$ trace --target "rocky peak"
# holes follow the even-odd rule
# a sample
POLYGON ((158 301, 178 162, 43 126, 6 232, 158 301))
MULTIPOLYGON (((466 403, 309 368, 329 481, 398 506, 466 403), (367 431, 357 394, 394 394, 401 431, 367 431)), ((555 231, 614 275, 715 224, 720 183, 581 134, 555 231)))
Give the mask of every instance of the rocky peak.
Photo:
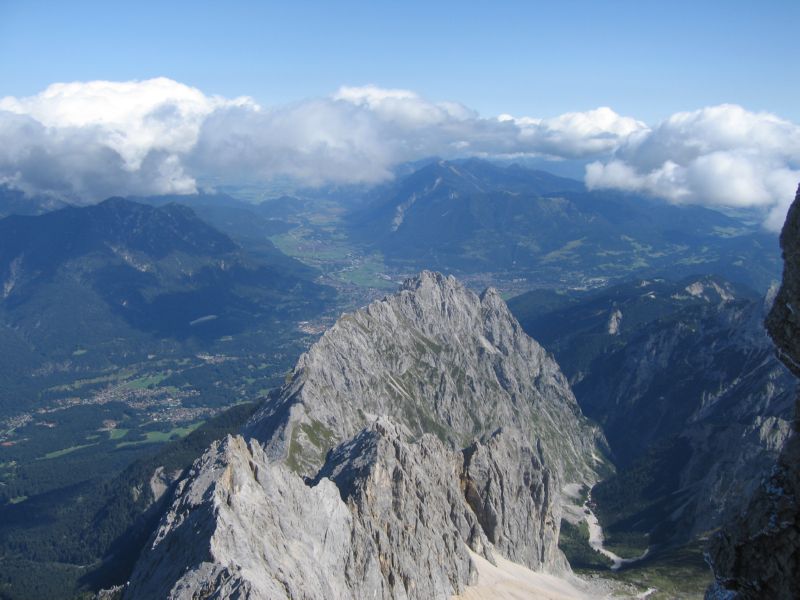
POLYGON ((560 519, 559 495, 555 487, 554 473, 548 465, 540 444, 532 448, 521 432, 514 428, 502 428, 464 448, 461 480, 465 498, 489 541, 506 558, 522 564, 543 566, 551 572, 561 572, 569 570, 564 558, 558 548, 558 525, 552 519, 560 519), (535 531, 539 534, 519 539, 518 531, 535 531))
POLYGON ((272 456, 284 459, 302 475, 311 476, 319 469, 329 448, 349 438, 377 416, 385 415, 406 426, 415 435, 432 432, 453 448, 459 448, 499 427, 513 425, 531 433, 531 444, 540 437, 556 473, 569 472, 571 478, 592 478, 591 451, 598 433, 585 422, 565 378, 552 357, 524 332, 496 291, 488 290, 478 297, 452 277, 425 271, 404 283, 397 294, 384 298, 352 314, 345 314, 299 361, 277 400, 266 405, 251 421, 246 432, 264 442, 272 456))
POLYGON ((557 544, 560 521, 560 491, 563 481, 593 481, 591 453, 599 434, 585 422, 555 361, 524 333, 495 290, 477 296, 451 277, 425 271, 404 283, 398 293, 344 316, 299 360, 285 387, 256 414, 240 436, 212 446, 183 483, 133 575, 128 597, 192 598, 196 597, 345 598, 448 598, 475 581, 474 556, 492 562, 502 555, 533 569, 560 572, 569 570, 557 544))
POLYGON ((441 273, 424 270, 417 275, 406 279, 400 286, 400 291, 410 291, 415 293, 424 288, 431 289, 456 288, 461 286, 453 276, 446 276, 441 273))

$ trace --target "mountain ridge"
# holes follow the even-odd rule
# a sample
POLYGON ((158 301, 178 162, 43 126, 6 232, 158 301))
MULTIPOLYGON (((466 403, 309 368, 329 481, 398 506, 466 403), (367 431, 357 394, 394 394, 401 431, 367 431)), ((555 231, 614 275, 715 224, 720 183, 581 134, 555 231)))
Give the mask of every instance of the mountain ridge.
MULTIPOLYGON (((274 330, 283 326, 281 320, 298 320, 316 314, 333 291, 312 281, 308 267, 295 268, 292 259, 285 257, 275 262, 250 254, 225 235, 197 217, 190 208, 173 204, 157 208, 115 197, 97 205, 65 208, 38 216, 10 216, 0 220, 0 356, 9 356, 0 363, 0 378, 9 380, 9 391, 17 387, 20 369, 34 372, 43 365, 80 363, 83 369, 108 368, 156 352, 173 350, 183 344, 206 343, 227 335, 255 330, 274 330), (94 351, 78 358, 74 352, 91 347, 94 351)), ((6 394, 0 392, 0 408, 4 408, 6 394)))
POLYGON ((382 253, 387 263, 417 271, 421 266, 460 273, 505 272, 551 282, 599 278, 618 281, 637 273, 649 277, 658 274, 689 275, 702 269, 765 290, 780 270, 776 239, 751 224, 699 206, 675 206, 662 201, 626 193, 603 190, 587 191, 580 182, 517 166, 503 168, 479 159, 457 162, 437 161, 373 190, 364 205, 352 210, 346 221, 350 237, 370 250, 382 253))

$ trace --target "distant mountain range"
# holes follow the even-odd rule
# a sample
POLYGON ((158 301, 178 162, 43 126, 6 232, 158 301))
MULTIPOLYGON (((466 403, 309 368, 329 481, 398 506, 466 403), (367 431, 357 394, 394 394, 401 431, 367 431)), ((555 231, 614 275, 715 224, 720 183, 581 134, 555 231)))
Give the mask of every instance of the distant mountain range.
MULTIPOLYGON (((296 261, 286 262, 287 257, 270 242, 269 236, 280 234, 292 229, 297 224, 286 220, 293 218, 305 203, 297 198, 283 196, 257 204, 237 199, 227 194, 213 193, 202 193, 194 195, 175 195, 140 197, 133 197, 128 200, 159 207, 174 204, 190 207, 198 217, 244 246, 248 252, 272 263, 284 264, 295 271, 303 268, 303 264, 296 261)), ((315 275, 312 269, 307 269, 307 275, 315 275)))
POLYGON ((435 161, 372 192, 367 203, 354 209, 348 220, 351 238, 382 253, 388 262, 414 269, 422 266, 465 273, 484 272, 512 273, 546 283, 561 281, 573 283, 589 278, 624 279, 635 273, 679 276, 697 273, 714 273, 764 290, 780 273, 777 236, 715 211, 695 206, 674 206, 661 201, 608 191, 587 192, 582 183, 514 165, 503 167, 478 159, 452 162, 435 161))
MULTIPOLYGON (((366 254, 379 253, 390 268, 411 273, 427 267, 461 274, 490 273, 525 279, 540 287, 595 285, 610 281, 622 281, 632 276, 677 278, 697 274, 713 274, 763 291, 781 275, 777 236, 750 222, 697 206, 674 206, 661 200, 606 190, 588 191, 581 182, 515 164, 504 166, 478 159, 454 161, 428 160, 399 167, 394 181, 371 187, 357 186, 300 190, 297 197, 284 196, 256 204, 219 193, 130 198, 137 202, 158 206, 174 203, 190 206, 200 218, 246 247, 249 252, 276 263, 284 257, 267 238, 286 232, 299 224, 298 216, 318 202, 336 204, 343 215, 335 227, 366 254)), ((58 206, 56 200, 23 198, 20 193, 5 189, 0 190, 0 214, 39 214, 58 206)))
POLYGON ((244 331, 272 331, 284 321, 314 315, 333 291, 313 283, 313 270, 272 248, 272 253, 252 256, 224 234, 196 216, 190 208, 173 204, 153 207, 114 197, 94 206, 65 208, 37 216, 10 216, 0 221, 0 361, 9 377, 19 379, 20 367, 73 358, 74 353, 92 347, 92 355, 109 364, 122 357, 150 351, 160 340, 173 344, 192 339, 209 340, 244 331))

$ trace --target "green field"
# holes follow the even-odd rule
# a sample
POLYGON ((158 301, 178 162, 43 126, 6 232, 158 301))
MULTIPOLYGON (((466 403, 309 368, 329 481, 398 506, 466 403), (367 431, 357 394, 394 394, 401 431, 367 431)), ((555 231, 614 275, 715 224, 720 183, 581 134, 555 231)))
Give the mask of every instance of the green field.
POLYGON ((130 381, 127 381, 124 385, 132 389, 143 389, 155 386, 159 384, 170 375, 167 373, 157 373, 150 375, 146 375, 130 381))
POLYGON ((270 237, 271 241, 284 253, 297 259, 315 266, 323 262, 340 261, 345 261, 352 252, 352 248, 341 240, 320 240, 313 237, 315 232, 306 228, 300 227, 286 233, 270 237))
POLYGON ((81 445, 77 445, 66 448, 48 453, 38 459, 40 460, 45 460, 57 458, 85 448, 97 445, 97 442, 88 444, 81 445))
POLYGON ((132 441, 118 443, 116 447, 119 448, 144 444, 166 442, 178 438, 182 438, 188 435, 202 425, 205 421, 199 421, 183 427, 176 427, 167 432, 159 431, 149 431, 145 433, 145 439, 132 441))
POLYGON ((109 430, 109 440, 117 440, 122 438, 126 436, 129 430, 125 428, 117 428, 109 430))
POLYGON ((363 287, 375 287, 390 290, 396 290, 397 284, 392 281, 384 279, 381 275, 387 270, 381 254, 374 254, 367 257, 365 257, 356 264, 339 271, 335 275, 337 279, 363 287))
POLYGON ((46 391, 53 392, 68 392, 77 390, 83 387, 94 385, 102 383, 113 382, 132 376, 135 371, 131 369, 115 369, 109 374, 86 379, 78 379, 70 383, 51 387, 46 391))

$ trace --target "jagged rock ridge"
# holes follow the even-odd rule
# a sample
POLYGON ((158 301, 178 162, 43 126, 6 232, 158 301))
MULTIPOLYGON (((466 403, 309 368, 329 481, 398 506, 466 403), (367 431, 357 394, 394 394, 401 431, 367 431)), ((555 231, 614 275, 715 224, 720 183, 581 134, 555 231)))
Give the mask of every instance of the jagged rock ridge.
MULTIPOLYGON (((800 597, 800 436, 797 429, 800 416, 800 397, 797 398, 792 435, 786 443, 776 464, 754 495, 745 513, 722 530, 713 540, 709 552, 716 580, 705 596, 709 599, 792 599, 800 597)), ((800 187, 781 234, 784 263, 783 281, 767 320, 767 328, 777 347, 778 356, 795 375, 800 377, 800 317, 797 311, 800 306, 800 187)))
POLYGON ((175 499, 135 570, 126 597, 213 598, 238 597, 267 598, 445 598, 463 591, 476 578, 470 551, 492 562, 496 553, 535 569, 562 573, 569 569, 557 546, 560 519, 559 492, 565 480, 592 480, 592 454, 599 433, 585 423, 558 366, 537 343, 526 336, 494 290, 477 297, 452 278, 426 272, 404 284, 399 293, 342 318, 299 362, 281 393, 256 414, 241 436, 231 437, 211 447, 179 486, 175 499))

